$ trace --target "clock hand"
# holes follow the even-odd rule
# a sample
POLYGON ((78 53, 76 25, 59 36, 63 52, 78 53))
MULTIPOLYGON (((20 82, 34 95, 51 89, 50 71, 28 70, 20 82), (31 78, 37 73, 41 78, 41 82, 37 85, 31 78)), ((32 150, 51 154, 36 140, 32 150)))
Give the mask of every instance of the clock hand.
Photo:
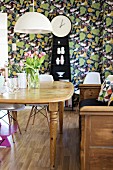
POLYGON ((62 26, 63 20, 62 18, 60 28, 62 26))
POLYGON ((64 25, 66 24, 64 23, 63 22, 63 18, 61 21, 60 28, 64 25))
POLYGON ((60 28, 64 25, 66 24, 64 22, 61 26, 60 24, 60 28))

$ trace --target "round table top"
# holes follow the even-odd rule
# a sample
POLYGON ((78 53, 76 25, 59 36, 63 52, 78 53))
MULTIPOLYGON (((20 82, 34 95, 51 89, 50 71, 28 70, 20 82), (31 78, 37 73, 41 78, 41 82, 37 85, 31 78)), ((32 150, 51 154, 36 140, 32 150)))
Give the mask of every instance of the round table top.
POLYGON ((57 102, 64 101, 70 99, 73 94, 74 90, 74 88, 73 84, 69 82, 59 81, 55 81, 51 83, 44 83, 40 84, 40 88, 36 89, 27 89, 29 88, 24 89, 20 89, 16 92, 11 93, 7 93, 7 92, 1 95, 0 96, 0 103, 13 103, 26 104, 30 104, 35 103, 33 104, 39 103, 37 104, 44 103, 57 102))

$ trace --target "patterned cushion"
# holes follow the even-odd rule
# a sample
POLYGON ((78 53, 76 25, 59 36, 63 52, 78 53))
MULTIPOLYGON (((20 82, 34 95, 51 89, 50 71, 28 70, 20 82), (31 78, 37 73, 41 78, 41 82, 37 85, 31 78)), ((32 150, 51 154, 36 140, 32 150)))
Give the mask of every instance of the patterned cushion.
POLYGON ((106 78, 102 85, 101 84, 101 89, 98 97, 98 101, 107 102, 109 101, 112 94, 112 86, 113 82, 112 82, 106 78))

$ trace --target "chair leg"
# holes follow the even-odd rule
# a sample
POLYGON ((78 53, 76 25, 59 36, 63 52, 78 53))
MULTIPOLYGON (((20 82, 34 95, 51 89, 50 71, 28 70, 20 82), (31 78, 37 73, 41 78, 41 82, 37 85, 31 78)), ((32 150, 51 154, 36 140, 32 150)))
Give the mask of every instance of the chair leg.
POLYGON ((33 112, 35 106, 32 106, 32 108, 29 116, 25 130, 26 132, 27 130, 31 116, 33 112))
POLYGON ((13 143, 15 143, 14 136, 12 133, 12 137, 13 143))
MULTIPOLYGON (((9 125, 11 125, 11 122, 10 113, 11 112, 7 111, 8 115, 9 125)), ((11 134, 12 138, 13 143, 15 143, 13 134, 12 135, 11 134)))
POLYGON ((42 114, 47 118, 48 126, 50 129, 50 125, 48 116, 48 112, 47 107, 42 108, 45 110, 45 114, 38 110, 36 106, 32 106, 32 108, 29 116, 25 130, 26 132, 27 130, 31 116, 33 115, 33 121, 32 125, 34 125, 35 117, 37 113, 37 109, 39 114, 39 112, 42 114), (34 111, 34 116, 33 114, 34 111))
POLYGON ((35 118, 36 114, 37 107, 34 107, 34 112, 33 121, 32 125, 34 125, 35 118))
POLYGON ((17 118, 17 111, 12 111, 12 113, 13 117, 16 122, 16 123, 18 126, 18 127, 20 134, 22 134, 21 131, 17 118))
POLYGON ((45 111, 45 115, 43 112, 39 111, 42 115, 43 113, 43 116, 45 116, 47 120, 49 129, 50 127, 50 125, 48 115, 48 111, 47 106, 44 106, 43 109, 45 111))
POLYGON ((11 124, 10 114, 9 113, 11 112, 7 111, 9 123, 10 126, 11 124))

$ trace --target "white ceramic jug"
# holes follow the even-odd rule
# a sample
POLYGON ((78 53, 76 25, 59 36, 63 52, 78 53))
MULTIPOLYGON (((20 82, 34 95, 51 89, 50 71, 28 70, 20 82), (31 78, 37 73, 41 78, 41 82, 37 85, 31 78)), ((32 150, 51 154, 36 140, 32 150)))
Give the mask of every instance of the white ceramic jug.
POLYGON ((27 88, 27 84, 26 73, 22 72, 24 73, 17 73, 18 77, 18 84, 19 88, 27 88))

